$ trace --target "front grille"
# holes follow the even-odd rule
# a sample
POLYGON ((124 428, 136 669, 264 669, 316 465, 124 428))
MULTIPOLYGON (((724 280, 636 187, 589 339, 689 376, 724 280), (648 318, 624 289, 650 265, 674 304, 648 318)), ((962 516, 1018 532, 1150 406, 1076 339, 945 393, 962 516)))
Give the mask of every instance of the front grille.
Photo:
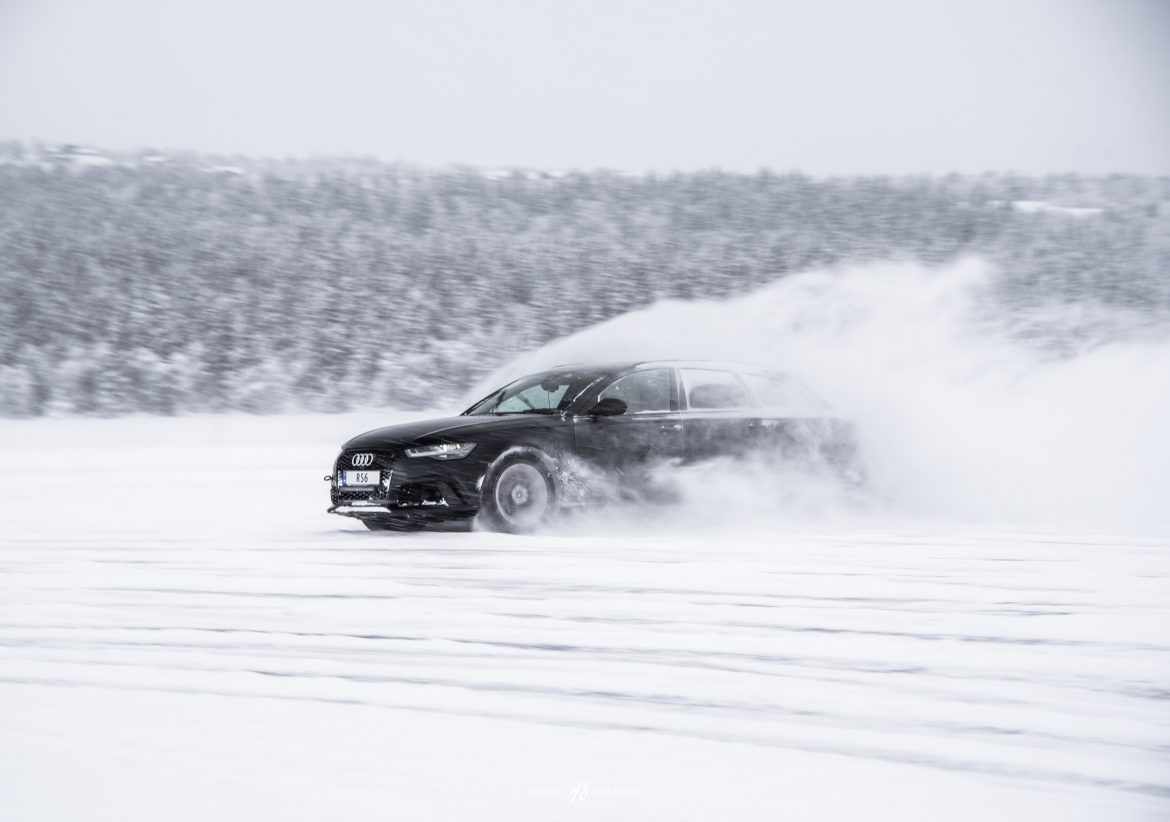
POLYGON ((332 500, 335 505, 342 502, 367 501, 385 498, 385 491, 381 488, 355 489, 335 489, 332 490, 332 500))
MULTIPOLYGON (((345 451, 339 456, 335 466, 334 476, 338 478, 342 470, 359 470, 382 471, 382 478, 383 484, 392 477, 394 463, 399 453, 392 451, 376 451, 372 449, 351 449, 345 451), (372 454, 372 461, 354 466, 353 461, 354 457, 360 454, 372 454)), ((330 492, 333 504, 356 501, 380 500, 388 498, 388 491, 384 484, 368 488, 346 489, 339 489, 336 478, 330 492)))
POLYGON ((397 453, 392 451, 379 451, 355 449, 344 451, 338 460, 337 469, 342 470, 364 469, 385 471, 391 470, 394 462, 397 457, 397 453), (372 454, 373 458, 372 462, 359 465, 353 465, 353 457, 360 454, 372 454))

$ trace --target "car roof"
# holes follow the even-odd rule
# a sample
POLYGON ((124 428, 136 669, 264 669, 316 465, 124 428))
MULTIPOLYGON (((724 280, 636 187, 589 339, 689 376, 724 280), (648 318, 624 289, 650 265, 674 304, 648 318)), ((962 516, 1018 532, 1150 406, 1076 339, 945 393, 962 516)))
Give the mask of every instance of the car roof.
POLYGON ((600 363, 591 363, 581 362, 560 364, 548 370, 580 368, 616 373, 626 371, 665 367, 727 370, 738 371, 771 372, 777 370, 764 365, 742 362, 707 360, 648 360, 644 361, 635 361, 600 363))

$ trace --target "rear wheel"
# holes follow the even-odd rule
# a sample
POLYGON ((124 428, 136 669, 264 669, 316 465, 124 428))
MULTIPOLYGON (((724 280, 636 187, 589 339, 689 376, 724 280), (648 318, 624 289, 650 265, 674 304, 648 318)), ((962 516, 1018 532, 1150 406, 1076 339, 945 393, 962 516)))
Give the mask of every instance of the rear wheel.
POLYGON ((482 487, 480 515, 489 528, 514 533, 531 531, 546 522, 557 506, 555 486, 546 470, 535 461, 524 458, 511 458, 490 469, 482 487))

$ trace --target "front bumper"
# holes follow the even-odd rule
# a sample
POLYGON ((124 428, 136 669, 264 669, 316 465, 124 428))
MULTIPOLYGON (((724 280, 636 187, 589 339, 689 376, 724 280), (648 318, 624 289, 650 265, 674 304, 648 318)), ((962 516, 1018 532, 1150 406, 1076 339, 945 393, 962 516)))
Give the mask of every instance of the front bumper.
POLYGON ((342 452, 335 464, 333 474, 329 477, 331 502, 328 513, 364 519, 406 519, 432 522, 441 520, 471 518, 477 513, 479 505, 479 488, 484 466, 470 458, 465 460, 435 460, 428 458, 408 458, 399 450, 374 452, 374 462, 368 468, 382 472, 382 481, 378 486, 342 487, 338 485, 339 472, 350 469, 352 453, 370 453, 365 451, 342 452))
POLYGON ((364 520, 392 522, 438 523, 472 519, 476 512, 472 510, 450 510, 443 506, 410 508, 400 506, 369 504, 347 504, 345 505, 334 505, 327 509, 328 513, 364 520))

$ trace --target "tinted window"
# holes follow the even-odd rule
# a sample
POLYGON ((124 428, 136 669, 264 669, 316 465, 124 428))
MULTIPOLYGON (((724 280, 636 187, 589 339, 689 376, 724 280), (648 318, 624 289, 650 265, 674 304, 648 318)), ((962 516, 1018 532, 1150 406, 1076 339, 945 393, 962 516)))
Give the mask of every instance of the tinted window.
POLYGON ((681 374, 688 407, 693 410, 729 409, 748 407, 755 405, 754 400, 737 376, 729 372, 703 369, 681 369, 681 374))
POLYGON ((796 416, 821 416, 829 410, 827 403, 803 384, 791 377, 781 374, 766 374, 742 373, 741 377, 764 407, 796 416))
POLYGON ((670 371, 666 369, 652 369, 633 373, 620 378, 600 393, 599 399, 614 397, 626 402, 628 414, 671 410, 671 386, 670 371))

